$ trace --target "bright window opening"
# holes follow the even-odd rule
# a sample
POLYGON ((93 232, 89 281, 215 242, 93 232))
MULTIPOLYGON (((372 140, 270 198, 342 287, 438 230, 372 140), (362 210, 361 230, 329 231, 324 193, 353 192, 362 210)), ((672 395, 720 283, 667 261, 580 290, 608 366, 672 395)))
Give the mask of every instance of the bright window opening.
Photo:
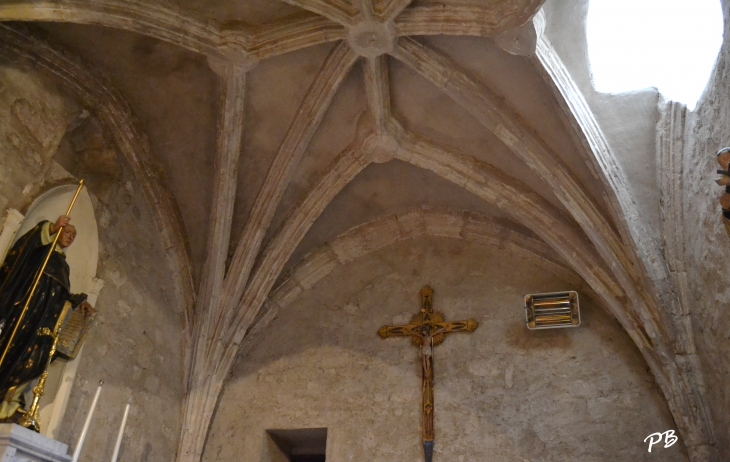
POLYGON ((597 91, 608 93, 622 93, 656 86, 666 98, 686 104, 690 110, 694 108, 706 86, 722 43, 723 21, 720 0, 591 0, 587 20, 588 51, 594 86, 597 91))

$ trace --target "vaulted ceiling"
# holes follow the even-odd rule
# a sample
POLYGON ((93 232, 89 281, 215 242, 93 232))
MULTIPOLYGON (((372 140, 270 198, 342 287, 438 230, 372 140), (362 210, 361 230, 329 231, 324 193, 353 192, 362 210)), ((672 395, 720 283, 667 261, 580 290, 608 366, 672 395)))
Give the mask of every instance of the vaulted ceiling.
MULTIPOLYGON (((152 143, 152 153, 162 166, 182 216, 195 277, 199 282, 206 255, 206 239, 213 197, 217 126, 222 85, 202 54, 179 39, 170 41, 141 25, 113 24, 110 11, 71 20, 74 9, 85 9, 84 2, 60 2, 69 5, 69 12, 51 3, 41 15, 54 21, 37 23, 55 43, 62 44, 102 68, 129 103, 152 143)), ((295 45, 289 50, 272 37, 266 51, 246 75, 241 149, 229 255, 232 256, 268 172, 313 82, 322 79, 321 67, 340 39, 358 27, 365 29, 349 41, 366 40, 379 27, 364 27, 356 5, 317 7, 304 2, 210 2, 180 1, 166 7, 202 24, 215 24, 221 35, 288 28, 300 23, 310 24, 300 35, 316 36, 310 29, 322 30, 321 35, 303 44, 286 34, 280 34, 295 45), (326 16, 354 26, 344 27, 322 17, 326 16)), ((413 30, 415 40, 452 60, 490 88, 569 166, 570 172, 595 201, 602 197, 601 189, 593 174, 551 89, 528 56, 511 55, 489 38, 528 21, 542 1, 514 2, 414 2, 395 24, 397 35, 413 30), (481 27, 459 25, 463 20, 474 20, 481 27)), ((382 56, 380 60, 393 117, 409 131, 490 164, 527 185, 558 208, 563 207, 547 183, 464 108, 413 69, 395 58, 382 56)), ((472 210, 505 217, 498 209, 437 175, 396 160, 383 165, 371 164, 346 187, 320 217, 295 252, 291 265, 311 250, 357 224, 422 204, 472 210)), ((331 90, 332 104, 323 103, 322 122, 309 127, 311 139, 291 175, 266 234, 265 243, 335 157, 357 137, 359 120, 361 132, 376 128, 368 104, 366 59, 357 60, 341 74, 342 82, 331 90)), ((375 2, 374 25, 390 3, 375 2)), ((4 14, 23 16, 6 5, 4 14)), ((402 9, 407 2, 393 2, 392 9, 402 9)))
MULTIPOLYGON (((73 82, 85 67, 99 85, 113 87, 102 96, 106 124, 124 132, 121 149, 146 189, 168 248, 178 250, 173 259, 184 304, 190 306, 186 323, 187 400, 178 460, 199 460, 219 392, 246 333, 264 323, 262 305, 277 302, 272 294, 293 293, 307 284, 289 276, 288 270, 306 263, 308 275, 330 271, 334 262, 393 240, 382 233, 409 235, 414 208, 426 206, 461 212, 437 214, 447 232, 467 233, 469 210, 483 223, 493 220, 504 235, 521 242, 544 241, 545 260, 579 273, 596 299, 622 323, 647 359, 675 412, 694 399, 682 383, 673 383, 675 327, 660 308, 665 286, 647 287, 647 281, 665 281, 666 267, 641 260, 657 261, 655 247, 640 240, 641 228, 625 177, 565 69, 540 36, 544 22, 538 11, 544 0, 239 0, 235 1, 13 0, 0 4, 0 20, 35 23, 21 33, 47 44, 34 51, 20 38, 6 45, 20 54, 47 54, 45 67, 75 68, 65 80, 73 82), (47 48, 66 48, 83 59, 66 65, 47 48), (130 129, 120 129, 126 103, 131 108, 130 129), (327 244, 338 240, 363 249, 352 251, 327 244), (355 227, 358 240, 337 238, 355 227), (372 235, 363 223, 379 223, 372 235), (451 216, 461 217, 457 227, 448 224, 451 216), (387 215, 400 224, 389 228, 387 215), (145 133, 150 145, 139 142, 145 133)), ((702 423, 682 424, 703 437, 702 423)))

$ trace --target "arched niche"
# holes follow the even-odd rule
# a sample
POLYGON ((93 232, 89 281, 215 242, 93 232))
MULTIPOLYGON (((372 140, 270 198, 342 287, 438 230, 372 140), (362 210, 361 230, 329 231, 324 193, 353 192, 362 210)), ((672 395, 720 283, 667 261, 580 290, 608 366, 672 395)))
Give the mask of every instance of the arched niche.
MULTIPOLYGON (((77 235, 73 244, 65 250, 70 268, 70 281, 72 293, 88 293, 90 304, 95 305, 98 294, 104 282, 96 277, 99 243, 97 226, 92 202, 87 190, 83 187, 70 214, 71 222, 77 228, 77 235)), ((57 437, 72 387, 78 364, 83 354, 83 349, 73 361, 58 359, 51 366, 46 384, 46 392, 41 401, 41 434, 53 438, 57 437)), ((54 187, 37 198, 29 208, 15 236, 16 240, 40 222, 46 220, 53 222, 61 215, 65 214, 77 188, 76 184, 54 187)))

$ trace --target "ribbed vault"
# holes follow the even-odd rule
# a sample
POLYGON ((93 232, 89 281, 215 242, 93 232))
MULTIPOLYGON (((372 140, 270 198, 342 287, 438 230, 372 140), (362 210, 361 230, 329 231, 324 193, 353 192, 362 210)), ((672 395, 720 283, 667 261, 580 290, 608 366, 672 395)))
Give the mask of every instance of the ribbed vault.
MULTIPOLYGON (((622 172, 584 102, 542 33, 539 9, 544 0, 496 0, 477 4, 400 0, 296 0, 257 2, 256 7, 240 2, 181 2, 177 5, 141 1, 75 0, 58 2, 16 1, 0 6, 0 20, 34 22, 91 60, 105 62, 108 78, 53 50, 35 29, 3 28, 0 52, 7 60, 29 59, 71 87, 85 104, 104 115, 158 215, 158 225, 171 251, 170 266, 179 277, 179 303, 190 307, 188 343, 184 345, 187 369, 183 424, 177 461, 200 461, 219 394, 241 347, 279 309, 338 264, 416 233, 491 240, 496 232, 505 243, 522 249, 569 280, 582 279, 590 293, 621 323, 645 357, 665 395, 693 460, 704 460, 714 443, 690 329, 676 314, 681 311, 675 288, 659 250, 646 236, 622 172), (201 121, 195 130, 216 132, 216 153, 192 153, 190 161, 213 166, 210 174, 200 173, 200 187, 209 192, 207 224, 195 216, 201 200, 185 193, 184 177, 170 165, 182 162, 174 140, 151 150, 127 104, 106 80, 126 88, 141 113, 149 110, 129 76, 152 71, 142 58, 139 64, 116 63, 108 57, 109 46, 148 50, 147 55, 164 56, 172 46, 183 64, 204 56, 218 83, 219 102, 216 126, 201 121), (464 203, 481 203, 479 213, 433 211, 428 208, 397 210, 360 173, 373 164, 398 163, 433 173, 453 209, 464 203), (342 234, 308 233, 314 224, 332 221, 333 201, 358 201, 356 191, 362 191, 386 213, 374 222, 357 215, 338 221, 342 234), (187 252, 185 241, 202 252, 187 252), (309 254, 301 263, 291 256, 309 254), (151 174, 153 163, 164 172, 151 174)), ((175 130, 150 115, 145 130, 175 130)), ((174 110, 185 95, 160 96, 174 110)), ((401 185, 407 191, 423 187, 415 182, 401 185)))
POLYGON ((429 236, 468 240, 505 249, 556 275, 562 279, 571 282, 574 286, 595 296, 591 288, 586 286, 582 278, 565 263, 554 250, 524 228, 517 226, 512 222, 469 211, 447 210, 429 207, 418 207, 398 214, 383 216, 348 230, 330 242, 309 254, 295 265, 270 293, 249 329, 239 349, 239 356, 245 355, 260 332, 282 311, 287 309, 301 294, 329 274, 336 271, 347 263, 383 248, 408 239, 429 236))

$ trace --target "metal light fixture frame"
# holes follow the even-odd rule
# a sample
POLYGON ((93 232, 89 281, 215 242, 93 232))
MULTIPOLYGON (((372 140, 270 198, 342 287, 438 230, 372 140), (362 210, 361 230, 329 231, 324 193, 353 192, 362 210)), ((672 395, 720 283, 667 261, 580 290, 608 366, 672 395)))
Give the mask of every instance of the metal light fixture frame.
POLYGON ((567 291, 563 292, 557 292, 537 294, 529 294, 524 296, 526 321, 527 328, 531 330, 576 327, 580 326, 580 318, 579 297, 577 292, 573 291, 567 291))

